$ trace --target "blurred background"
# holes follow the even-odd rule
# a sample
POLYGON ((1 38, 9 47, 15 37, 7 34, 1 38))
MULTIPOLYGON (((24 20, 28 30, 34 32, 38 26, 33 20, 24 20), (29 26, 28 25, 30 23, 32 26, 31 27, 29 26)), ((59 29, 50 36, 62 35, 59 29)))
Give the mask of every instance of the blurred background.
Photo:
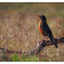
MULTIPOLYGON (((40 20, 40 18, 36 16, 39 15, 45 15, 47 19, 47 22, 53 34, 54 38, 55 38, 59 37, 64 36, 64 3, 0 3, 0 47, 2 47, 6 49, 7 47, 10 50, 16 50, 24 52, 26 52, 30 50, 37 45, 37 43, 43 39, 43 35, 39 32, 38 25, 38 24, 40 20)), ((37 56, 35 56, 38 62, 39 61, 64 61, 64 44, 58 44, 58 48, 59 47, 57 50, 54 46, 55 45, 45 47, 37 56)), ((10 59, 13 54, 9 54, 5 55, 4 53, 0 53, 0 61, 6 61, 6 57, 7 57, 7 61, 10 61, 10 59)), ((20 57, 20 61, 22 61, 21 56, 18 57, 20 57)), ((34 58, 31 60, 29 61, 34 61, 34 58)), ((23 61, 27 61, 25 58, 23 61)), ((12 59, 11 61, 13 61, 12 59)))

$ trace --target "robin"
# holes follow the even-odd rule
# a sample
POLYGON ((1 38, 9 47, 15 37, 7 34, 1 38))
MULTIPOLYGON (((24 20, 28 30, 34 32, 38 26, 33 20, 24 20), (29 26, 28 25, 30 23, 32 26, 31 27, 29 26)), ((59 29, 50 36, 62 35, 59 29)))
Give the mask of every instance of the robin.
POLYGON ((54 39, 53 35, 47 23, 46 22, 46 17, 43 15, 39 16, 41 15, 36 15, 39 17, 40 17, 41 20, 39 22, 39 30, 44 37, 46 36, 49 37, 50 41, 51 39, 51 44, 54 44, 56 48, 58 48, 57 44, 54 39))

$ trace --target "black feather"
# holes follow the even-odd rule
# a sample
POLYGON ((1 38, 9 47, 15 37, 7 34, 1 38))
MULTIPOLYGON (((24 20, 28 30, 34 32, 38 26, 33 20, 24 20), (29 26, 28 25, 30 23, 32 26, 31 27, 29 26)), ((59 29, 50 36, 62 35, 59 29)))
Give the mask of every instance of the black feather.
POLYGON ((42 23, 41 21, 40 27, 42 31, 45 35, 46 36, 48 36, 53 44, 54 44, 56 48, 58 47, 56 42, 55 41, 52 33, 51 30, 48 25, 47 25, 45 16, 41 15, 43 16, 40 16, 42 23))

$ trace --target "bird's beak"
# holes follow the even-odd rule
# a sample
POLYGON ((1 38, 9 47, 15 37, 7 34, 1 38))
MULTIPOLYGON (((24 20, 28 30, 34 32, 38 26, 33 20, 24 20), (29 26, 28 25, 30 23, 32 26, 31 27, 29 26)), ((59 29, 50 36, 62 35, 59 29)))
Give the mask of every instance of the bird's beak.
POLYGON ((39 17, 40 17, 40 15, 36 15, 39 17))

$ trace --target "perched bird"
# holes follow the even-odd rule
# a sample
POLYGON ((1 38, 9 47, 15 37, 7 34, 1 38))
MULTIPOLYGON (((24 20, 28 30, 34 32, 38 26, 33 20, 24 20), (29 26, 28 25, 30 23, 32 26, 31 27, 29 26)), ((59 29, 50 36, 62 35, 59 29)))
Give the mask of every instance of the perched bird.
POLYGON ((38 15, 36 16, 40 17, 41 20, 39 22, 39 30, 44 37, 46 36, 49 37, 50 41, 51 39, 51 44, 54 44, 56 48, 58 48, 57 44, 54 39, 53 35, 47 23, 46 22, 46 17, 43 15, 38 15))

